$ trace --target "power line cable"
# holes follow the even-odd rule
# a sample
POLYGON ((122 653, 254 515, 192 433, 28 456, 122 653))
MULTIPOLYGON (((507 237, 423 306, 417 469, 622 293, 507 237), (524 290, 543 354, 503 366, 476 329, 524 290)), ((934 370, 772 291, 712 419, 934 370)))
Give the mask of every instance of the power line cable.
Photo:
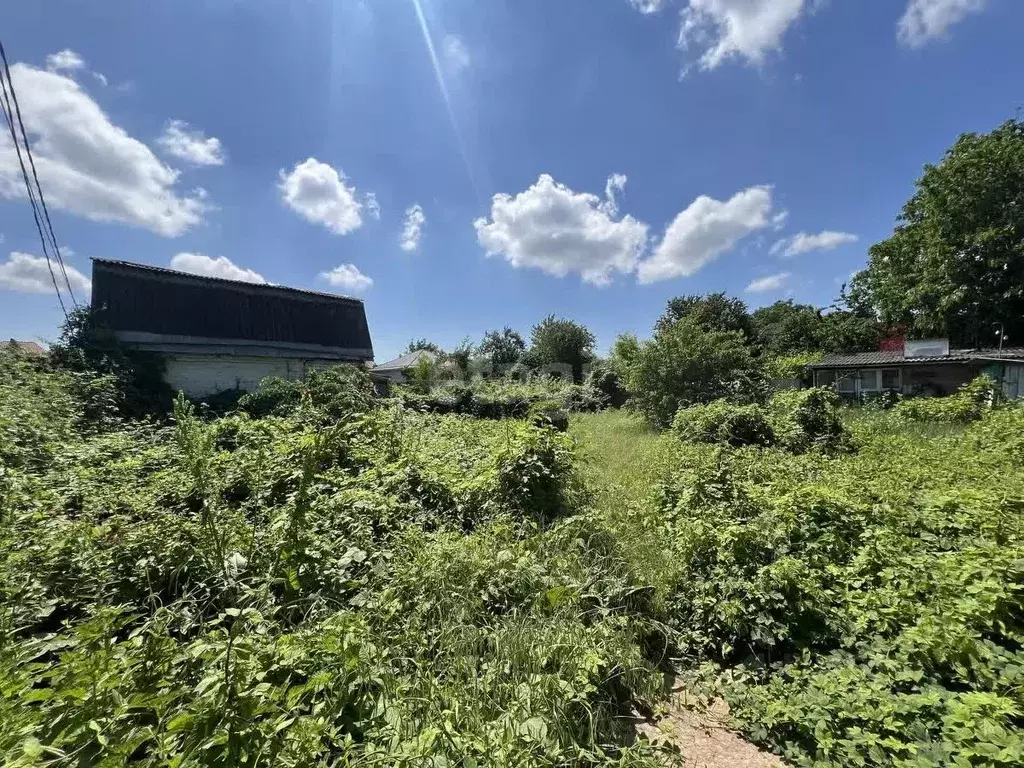
POLYGON ((7 57, 2 42, 0 42, 0 58, 2 58, 6 78, 10 88, 10 93, 14 103, 15 111, 38 195, 39 203, 42 209, 49 238, 73 304, 77 307, 77 301, 74 294, 58 244, 38 176, 27 133, 25 129, 15 88, 11 78, 7 57))
POLYGON ((44 255, 54 288, 63 313, 67 319, 68 315, 49 256, 46 237, 44 232, 34 194, 22 156, 21 149, 14 127, 6 81, 0 72, 0 91, 2 91, 3 102, 0 106, 8 127, 21 170, 37 230, 39 234, 44 255))

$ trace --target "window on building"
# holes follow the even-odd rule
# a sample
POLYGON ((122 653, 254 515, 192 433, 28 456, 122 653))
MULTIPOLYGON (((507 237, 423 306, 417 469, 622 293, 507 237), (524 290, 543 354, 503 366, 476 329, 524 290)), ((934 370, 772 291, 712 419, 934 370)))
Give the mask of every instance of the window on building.
POLYGON ((837 381, 837 388, 840 393, 849 394, 856 394, 856 372, 850 372, 844 372, 837 381))
POLYGON ((901 382, 900 379, 900 369, 884 369, 881 373, 881 379, 882 389, 889 390, 896 390, 900 389, 901 382))
POLYGON ((816 375, 817 377, 816 382, 818 386, 828 386, 834 384, 836 380, 836 371, 832 370, 819 370, 816 375))
POLYGON ((866 370, 860 372, 860 379, 861 383, 860 388, 862 392, 876 392, 879 388, 878 384, 879 376, 878 377, 879 371, 875 370, 866 370))

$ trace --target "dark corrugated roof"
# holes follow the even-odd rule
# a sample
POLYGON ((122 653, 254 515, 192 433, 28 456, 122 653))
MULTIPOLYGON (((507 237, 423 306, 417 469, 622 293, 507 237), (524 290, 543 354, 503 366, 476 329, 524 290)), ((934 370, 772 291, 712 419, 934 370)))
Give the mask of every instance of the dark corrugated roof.
POLYGON ((906 357, 902 351, 886 351, 864 352, 842 355, 830 355, 807 367, 813 369, 891 365, 954 363, 993 358, 1008 359, 1024 359, 1024 348, 1004 348, 1001 352, 996 349, 967 349, 951 350, 948 355, 936 356, 906 357))
POLYGON ((427 359, 431 361, 435 361, 439 355, 429 350, 420 349, 374 367, 374 371, 393 370, 404 370, 416 365, 422 359, 427 359))
POLYGON ((116 331, 173 336, 293 344, 308 344, 331 348, 367 351, 361 357, 372 357, 372 349, 363 302, 354 298, 287 287, 243 282, 203 276, 129 262, 93 259, 92 307, 103 311, 104 320, 116 331))

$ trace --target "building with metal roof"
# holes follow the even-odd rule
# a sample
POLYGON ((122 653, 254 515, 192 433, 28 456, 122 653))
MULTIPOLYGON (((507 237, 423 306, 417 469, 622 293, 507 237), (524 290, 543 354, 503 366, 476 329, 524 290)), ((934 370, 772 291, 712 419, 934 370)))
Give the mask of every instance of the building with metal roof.
POLYGON ((197 275, 129 262, 94 259, 92 270, 92 305, 119 340, 137 349, 161 354, 166 362, 166 379, 171 386, 197 398, 230 389, 253 390, 265 377, 304 378, 309 370, 344 363, 366 364, 374 358, 363 302, 359 299, 268 284, 258 284, 197 275))
POLYGON ((834 386, 844 397, 859 398, 887 391, 896 391, 905 394, 946 395, 985 372, 1001 383, 1008 397, 1024 397, 1024 348, 950 349, 946 340, 925 340, 921 341, 906 341, 903 349, 826 356, 820 361, 809 366, 816 386, 834 386))

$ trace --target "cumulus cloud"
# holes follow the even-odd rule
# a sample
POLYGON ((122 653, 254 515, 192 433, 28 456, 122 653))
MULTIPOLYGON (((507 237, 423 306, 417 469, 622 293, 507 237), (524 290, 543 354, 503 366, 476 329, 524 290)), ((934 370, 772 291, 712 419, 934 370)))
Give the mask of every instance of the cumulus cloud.
POLYGON ((180 120, 173 120, 168 122, 163 133, 157 141, 158 145, 166 152, 171 155, 197 166, 216 166, 223 165, 225 161, 225 155, 220 139, 213 137, 206 137, 202 131, 192 129, 187 122, 180 120))
MULTIPOLYGON (((583 281, 597 285, 609 284, 615 272, 631 273, 644 250, 647 240, 647 225, 629 216, 618 218, 615 199, 607 195, 603 199, 592 193, 578 193, 544 173, 532 186, 516 195, 498 194, 493 197, 489 218, 479 218, 474 223, 479 242, 489 256, 501 255, 514 267, 534 267, 559 278, 577 272, 583 281)), ((607 191, 622 190, 626 181, 626 176, 616 175, 609 179, 607 191)))
MULTIPOLYGON (((0 287, 24 293, 54 293, 53 279, 45 258, 21 252, 15 251, 10 253, 7 262, 0 262, 0 287)), ((79 296, 88 296, 91 292, 91 281, 75 268, 65 263, 65 270, 72 289, 79 296)), ((52 264, 60 289, 65 290, 67 285, 64 281, 64 275, 57 264, 52 264)))
POLYGON ((182 252, 175 255, 171 260, 170 265, 172 269, 199 275, 258 284, 264 284, 268 282, 262 275, 252 270, 240 267, 226 257, 212 257, 199 253, 182 252))
POLYGON ((913 48, 921 47, 932 40, 945 37, 949 29, 966 18, 969 14, 981 12, 985 8, 986 0, 911 0, 897 25, 897 36, 902 43, 913 48))
MULTIPOLYGON (((72 78, 18 63, 11 67, 11 75, 17 89, 39 176, 44 181, 47 204, 95 221, 116 222, 137 226, 165 236, 178 236, 199 223, 208 207, 202 189, 183 194, 176 189, 179 173, 161 162, 147 146, 116 125, 72 78)), ((25 189, 11 136, 0 133, 0 196, 10 199, 24 197, 25 189)))
POLYGON ((363 274, 354 264, 342 264, 329 271, 320 273, 320 277, 326 280, 331 286, 354 292, 361 292, 373 286, 373 279, 363 274))
POLYGON ((469 67, 471 60, 469 52, 465 44, 459 35, 449 34, 444 38, 442 46, 443 56, 446 69, 451 73, 455 74, 469 67))
POLYGON ((810 0, 689 0, 682 13, 678 44, 682 50, 693 53, 701 69, 711 70, 734 57, 738 57, 755 66, 761 66, 770 52, 781 50, 783 38, 788 30, 814 2, 810 0))
POLYGON ((70 49, 65 49, 46 57, 46 68, 51 72, 74 71, 84 68, 85 62, 83 58, 77 53, 70 49))
POLYGON ((363 204, 358 200, 356 189, 345 184, 346 178, 342 172, 310 156, 287 173, 282 169, 279 175, 279 189, 286 204, 309 222, 322 225, 335 234, 344 235, 359 228, 362 224, 362 214, 363 204))
POLYGON ((780 273, 759 278, 754 280, 747 285, 745 291, 753 293, 766 292, 781 289, 784 285, 792 273, 787 272, 780 273))
POLYGON ((426 220, 422 207, 418 204, 414 204, 406 210, 404 222, 400 242, 400 247, 407 252, 412 252, 417 250, 422 236, 422 230, 426 220))
POLYGON ((769 252, 773 255, 780 254, 785 257, 790 257, 816 251, 831 251, 843 245, 859 241, 857 235, 851 233, 832 231, 824 231, 817 234, 810 234, 802 232, 787 238, 780 239, 772 245, 769 252))
POLYGON ((641 13, 646 14, 652 14, 661 10, 663 4, 663 0, 628 0, 629 4, 635 9, 641 13))
POLYGON ((770 186, 755 186, 743 190, 724 202, 705 196, 698 197, 669 224, 664 235, 651 256, 638 265, 638 279, 642 284, 692 275, 706 264, 732 248, 743 238, 757 231, 780 224, 785 218, 786 213, 773 211, 772 190, 770 186))

